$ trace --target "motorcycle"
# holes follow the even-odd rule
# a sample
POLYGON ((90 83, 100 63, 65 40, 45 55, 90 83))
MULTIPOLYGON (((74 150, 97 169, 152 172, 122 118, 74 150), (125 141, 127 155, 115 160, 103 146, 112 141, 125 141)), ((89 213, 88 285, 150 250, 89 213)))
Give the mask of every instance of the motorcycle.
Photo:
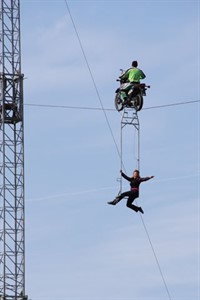
POLYGON ((122 73, 117 81, 120 81, 120 87, 116 90, 115 103, 115 107, 117 111, 122 111, 125 107, 129 108, 133 108, 137 111, 141 110, 143 106, 143 96, 146 96, 146 89, 151 87, 145 84, 146 83, 141 83, 135 84, 137 83, 131 83, 123 80, 121 77, 125 72, 125 71, 121 69, 122 73))

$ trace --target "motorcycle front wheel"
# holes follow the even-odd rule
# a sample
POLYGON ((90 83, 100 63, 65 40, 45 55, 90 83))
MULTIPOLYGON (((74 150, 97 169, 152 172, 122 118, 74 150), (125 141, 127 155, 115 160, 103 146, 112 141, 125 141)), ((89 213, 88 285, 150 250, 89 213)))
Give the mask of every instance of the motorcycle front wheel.
POLYGON ((118 92, 117 93, 115 97, 115 107, 117 111, 121 111, 122 110, 124 106, 123 105, 123 100, 121 99, 121 95, 120 91, 118 92))

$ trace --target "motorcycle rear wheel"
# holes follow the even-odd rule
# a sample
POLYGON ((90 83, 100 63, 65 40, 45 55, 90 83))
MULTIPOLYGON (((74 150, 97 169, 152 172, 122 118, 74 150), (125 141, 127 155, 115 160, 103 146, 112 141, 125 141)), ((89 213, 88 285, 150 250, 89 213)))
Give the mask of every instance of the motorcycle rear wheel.
POLYGON ((115 107, 117 111, 120 111, 124 108, 123 101, 121 98, 121 94, 119 90, 119 93, 118 91, 115 97, 115 107))
POLYGON ((133 103, 133 107, 134 107, 136 111, 140 111, 142 109, 143 105, 143 97, 140 93, 136 95, 136 97, 135 95, 131 101, 133 103))

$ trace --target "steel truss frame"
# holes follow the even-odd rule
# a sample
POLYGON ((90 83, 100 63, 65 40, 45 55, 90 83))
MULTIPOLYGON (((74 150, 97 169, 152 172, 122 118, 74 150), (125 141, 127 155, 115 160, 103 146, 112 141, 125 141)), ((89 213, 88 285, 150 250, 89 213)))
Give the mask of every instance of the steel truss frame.
MULTIPOLYGON (((140 167, 140 127, 138 115, 136 110, 132 108, 124 108, 122 115, 121 122, 121 133, 120 142, 121 170, 125 169, 124 164, 123 166, 124 156, 123 150, 124 138, 124 128, 128 126, 126 125, 130 125, 135 129, 136 135, 134 140, 135 146, 135 150, 136 148, 137 152, 135 155, 136 163, 136 167, 139 171, 140 167)), ((120 189, 119 194, 121 194, 122 190, 122 175, 119 180, 120 184, 120 189)), ((134 137, 134 131, 133 133, 133 139, 134 137)))
POLYGON ((25 295, 25 254, 24 247, 25 238, 24 231, 24 136, 23 113, 23 75, 21 71, 20 27, 20 0, 1 0, 0 7, 0 103, 0 300, 23 300, 28 298, 25 295))

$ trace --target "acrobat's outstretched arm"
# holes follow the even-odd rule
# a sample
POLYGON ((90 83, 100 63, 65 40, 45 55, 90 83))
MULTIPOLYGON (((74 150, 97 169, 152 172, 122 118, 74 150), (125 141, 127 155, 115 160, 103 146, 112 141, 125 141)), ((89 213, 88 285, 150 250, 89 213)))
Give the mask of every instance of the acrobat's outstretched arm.
POLYGON ((121 169, 120 172, 123 178, 124 178, 128 181, 131 181, 131 178, 124 173, 123 173, 121 169))

